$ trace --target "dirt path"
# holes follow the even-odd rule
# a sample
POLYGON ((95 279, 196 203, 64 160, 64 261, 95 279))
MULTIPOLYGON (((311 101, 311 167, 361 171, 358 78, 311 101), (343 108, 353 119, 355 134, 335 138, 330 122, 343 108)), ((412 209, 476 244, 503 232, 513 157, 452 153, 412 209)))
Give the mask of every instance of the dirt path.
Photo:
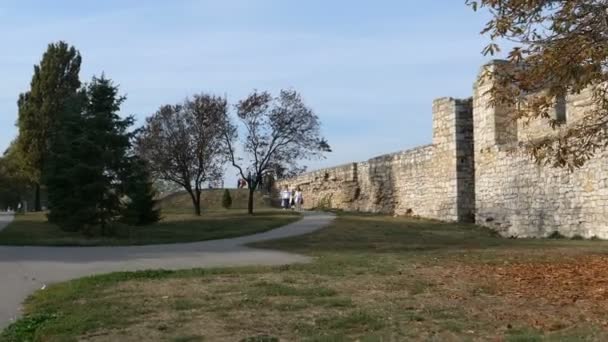
MULTIPOLYGON (((278 251, 256 249, 243 246, 249 243, 300 235, 309 233, 329 225, 335 219, 332 214, 307 212, 300 221, 267 232, 236 238, 181 244, 144 246, 106 247, 16 247, 0 246, 0 329, 4 327, 19 315, 20 305, 28 295, 48 284, 72 279, 89 275, 119 271, 131 271, 149 269, 178 269, 189 268, 257 265, 277 265, 293 263, 309 262, 310 258, 306 256, 278 251)), ((0 215, 0 229, 12 220, 12 216, 0 215)))

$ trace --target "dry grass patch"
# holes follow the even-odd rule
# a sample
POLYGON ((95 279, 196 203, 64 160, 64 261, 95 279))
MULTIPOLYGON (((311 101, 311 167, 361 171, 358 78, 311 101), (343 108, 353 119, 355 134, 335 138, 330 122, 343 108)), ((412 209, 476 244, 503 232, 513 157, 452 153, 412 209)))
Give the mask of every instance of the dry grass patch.
POLYGON ((93 341, 105 341, 114 338, 136 340, 146 336, 150 340, 166 340, 186 333, 190 336, 201 336, 214 341, 234 341, 236 336, 243 338, 262 335, 277 336, 284 340, 298 340, 302 335, 315 339, 317 334, 322 337, 326 331, 338 331, 340 336, 356 335, 376 331, 384 326, 382 317, 353 304, 352 299, 327 286, 332 279, 319 277, 305 277, 301 274, 286 275, 263 271, 255 276, 226 275, 205 277, 202 282, 197 279, 179 279, 132 281, 123 282, 103 291, 103 295, 110 297, 114 293, 121 293, 123 298, 129 298, 129 305, 144 309, 150 314, 138 317, 139 323, 123 328, 80 337, 93 341), (167 329, 159 329, 161 321, 167 329))
POLYGON ((403 264, 392 274, 364 274, 336 277, 317 275, 307 275, 299 270, 275 271, 261 271, 252 275, 233 274, 207 277, 200 279, 176 279, 124 282, 111 291, 125 292, 139 306, 147 308, 151 315, 141 317, 143 322, 105 336, 137 339, 144 336, 152 340, 170 340, 178 335, 203 336, 209 340, 231 341, 254 336, 272 336, 284 341, 307 340, 313 341, 332 340, 345 341, 368 337, 372 341, 390 337, 398 340, 408 338, 454 340, 470 339, 475 340, 510 338, 536 339, 543 334, 560 333, 568 337, 572 327, 576 327, 574 333, 606 335, 589 317, 588 308, 579 305, 565 308, 545 298, 523 298, 511 296, 501 290, 506 284, 499 281, 485 281, 495 265, 478 265, 474 267, 469 263, 442 260, 436 265, 403 264))

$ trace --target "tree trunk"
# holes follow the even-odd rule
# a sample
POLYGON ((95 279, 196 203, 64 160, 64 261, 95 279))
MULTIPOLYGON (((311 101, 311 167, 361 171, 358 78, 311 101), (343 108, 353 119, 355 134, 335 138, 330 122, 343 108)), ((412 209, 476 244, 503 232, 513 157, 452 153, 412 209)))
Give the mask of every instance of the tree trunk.
POLYGON ((255 191, 256 190, 252 187, 249 188, 248 207, 248 214, 252 215, 253 213, 254 195, 255 191))
POLYGON ((193 205, 194 209, 194 213, 196 216, 200 216, 201 215, 200 202, 200 191, 195 191, 198 193, 194 194, 196 193, 191 189, 187 189, 187 190, 190 195, 193 205))
POLYGON ((197 216, 200 216, 201 214, 201 190, 197 188, 195 191, 196 193, 196 202, 197 202, 196 206, 197 216))
POLYGON ((41 202, 41 188, 39 183, 36 183, 35 186, 35 200, 34 207, 36 212, 42 211, 41 202))

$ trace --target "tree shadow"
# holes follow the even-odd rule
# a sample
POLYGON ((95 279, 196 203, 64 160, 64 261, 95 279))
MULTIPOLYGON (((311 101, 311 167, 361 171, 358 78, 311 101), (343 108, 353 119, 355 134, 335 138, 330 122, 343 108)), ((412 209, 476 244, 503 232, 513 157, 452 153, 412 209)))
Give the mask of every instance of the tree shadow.
POLYGON ((256 247, 276 249, 304 253, 326 252, 367 253, 399 253, 444 250, 456 251, 463 250, 485 249, 587 247, 603 247, 608 246, 608 242, 535 239, 513 239, 503 238, 491 229, 465 223, 448 223, 437 221, 404 217, 391 217, 383 215, 355 213, 340 213, 337 221, 330 227, 308 235, 292 238, 252 244, 256 247))

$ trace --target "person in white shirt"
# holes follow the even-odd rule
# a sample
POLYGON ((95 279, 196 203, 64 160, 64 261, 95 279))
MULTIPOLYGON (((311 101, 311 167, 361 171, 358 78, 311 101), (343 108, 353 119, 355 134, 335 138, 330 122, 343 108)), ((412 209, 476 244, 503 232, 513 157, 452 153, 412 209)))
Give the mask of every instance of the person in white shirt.
POLYGON ((301 188, 298 187, 295 193, 295 204, 296 208, 298 211, 302 211, 303 199, 303 192, 302 194, 301 188))
POLYGON ((281 204, 283 208, 284 209, 288 209, 290 205, 291 191, 290 192, 287 186, 285 186, 283 191, 281 193, 281 204))

